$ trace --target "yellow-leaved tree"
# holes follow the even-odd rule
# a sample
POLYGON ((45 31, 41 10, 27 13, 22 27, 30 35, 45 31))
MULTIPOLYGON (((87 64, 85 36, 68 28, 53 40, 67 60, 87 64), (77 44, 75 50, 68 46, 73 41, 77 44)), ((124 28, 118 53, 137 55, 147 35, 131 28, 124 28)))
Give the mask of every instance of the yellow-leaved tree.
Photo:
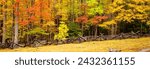
POLYGON ((143 23, 146 24, 146 23, 148 24, 150 23, 149 19, 150 21, 150 0, 114 0, 114 2, 108 6, 107 11, 106 13, 110 15, 110 21, 108 21, 104 23, 102 23, 104 24, 99 26, 107 26, 112 27, 117 26, 118 23, 123 23, 121 22, 128 23, 143 24, 143 23))
POLYGON ((68 32, 69 30, 66 24, 64 23, 66 22, 61 22, 61 23, 58 28, 58 32, 59 33, 55 34, 54 39, 57 40, 65 40, 68 35, 68 32))

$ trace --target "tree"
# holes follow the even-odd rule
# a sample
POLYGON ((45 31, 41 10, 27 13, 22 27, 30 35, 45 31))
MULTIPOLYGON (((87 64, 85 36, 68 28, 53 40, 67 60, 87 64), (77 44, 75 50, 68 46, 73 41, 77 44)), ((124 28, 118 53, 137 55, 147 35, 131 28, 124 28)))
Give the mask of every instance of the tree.
MULTIPOLYGON (((105 25, 110 25, 114 24, 116 25, 118 23, 124 23, 122 22, 127 23, 134 23, 138 24, 138 23, 142 25, 142 23, 146 23, 150 20, 149 19, 150 14, 148 13, 150 10, 149 5, 150 7, 150 1, 148 0, 114 0, 114 1, 109 7, 107 13, 110 14, 114 14, 111 20, 111 21, 105 23, 105 25)), ((142 29, 142 26, 141 27, 142 29)))
POLYGON ((72 22, 75 22, 75 18, 76 18, 83 12, 80 11, 81 3, 80 5, 80 0, 69 0, 67 4, 68 6, 67 10, 68 8, 68 20, 72 22))
POLYGON ((81 16, 77 18, 76 17, 76 22, 80 24, 81 27, 80 27, 82 31, 82 37, 84 33, 84 27, 88 21, 88 17, 86 15, 82 15, 84 16, 81 16))
MULTIPOLYGON (((98 24, 102 24, 103 21, 107 19, 107 16, 102 16, 104 13, 104 5, 103 1, 99 0, 88 0, 87 2, 88 6, 88 10, 87 11, 89 12, 87 12, 90 18, 91 18, 90 21, 94 27, 94 33, 95 31, 94 36, 95 37, 97 37, 98 29, 98 24)), ((105 2, 105 1, 104 0, 104 2, 105 2)))
POLYGON ((15 5, 15 14, 16 12, 15 17, 15 22, 14 29, 15 27, 14 32, 14 44, 18 44, 19 40, 18 42, 19 31, 18 33, 19 29, 19 4, 20 0, 16 0, 15 5))
POLYGON ((95 16, 91 19, 91 23, 95 26, 95 37, 97 37, 98 27, 97 29, 98 25, 99 24, 103 24, 101 23, 109 17, 105 16, 95 16))
POLYGON ((68 37, 68 32, 69 30, 67 26, 64 22, 61 22, 60 26, 58 27, 58 31, 59 30, 57 34, 55 34, 54 39, 55 40, 66 40, 67 35, 68 37))
POLYGON ((89 0, 87 1, 88 9, 87 11, 89 12, 87 12, 89 16, 93 16, 92 17, 96 15, 100 15, 103 14, 104 10, 103 8, 103 4, 99 1, 101 0, 89 0))
POLYGON ((76 38, 82 35, 82 32, 80 28, 79 24, 72 22, 68 24, 69 32, 68 30, 69 38, 76 38))
POLYGON ((3 13, 3 32, 2 36, 3 34, 2 39, 2 43, 5 44, 6 36, 6 24, 5 26, 6 21, 6 17, 7 13, 6 15, 7 4, 6 6, 7 1, 5 0, 3 2, 3 10, 4 8, 3 13))
POLYGON ((2 7, 3 9, 2 5, 2 1, 0 1, 0 42, 2 42, 2 30, 3 18, 2 7))

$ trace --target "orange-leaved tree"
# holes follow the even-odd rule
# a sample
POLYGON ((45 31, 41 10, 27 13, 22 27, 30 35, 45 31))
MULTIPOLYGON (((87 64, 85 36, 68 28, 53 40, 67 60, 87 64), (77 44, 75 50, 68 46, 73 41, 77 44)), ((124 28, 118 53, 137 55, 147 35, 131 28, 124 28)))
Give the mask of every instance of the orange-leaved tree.
POLYGON ((80 24, 81 27, 80 27, 82 31, 82 37, 84 33, 84 27, 88 22, 88 16, 84 15, 82 16, 81 16, 77 18, 76 17, 76 22, 80 24))

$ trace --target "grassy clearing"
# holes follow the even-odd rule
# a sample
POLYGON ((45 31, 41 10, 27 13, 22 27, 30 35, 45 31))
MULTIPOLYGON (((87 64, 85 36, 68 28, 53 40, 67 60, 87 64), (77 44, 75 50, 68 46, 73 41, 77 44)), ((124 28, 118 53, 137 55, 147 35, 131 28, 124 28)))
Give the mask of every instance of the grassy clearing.
POLYGON ((144 49, 150 48, 150 37, 145 37, 147 38, 132 39, 116 40, 100 41, 84 42, 85 43, 75 44, 71 44, 55 45, 45 46, 32 48, 30 47, 21 48, 13 49, 0 49, 0 52, 107 52, 109 48, 119 49, 123 51, 124 52, 136 52, 141 50, 144 49))

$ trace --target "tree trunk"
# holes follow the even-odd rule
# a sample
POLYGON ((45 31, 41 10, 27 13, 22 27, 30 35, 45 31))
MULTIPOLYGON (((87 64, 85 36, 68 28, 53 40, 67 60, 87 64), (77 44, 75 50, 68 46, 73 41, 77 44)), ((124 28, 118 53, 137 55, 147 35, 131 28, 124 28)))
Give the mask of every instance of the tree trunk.
POLYGON ((72 6, 73 10, 72 15, 72 22, 74 22, 74 17, 75 19, 74 13, 75 15, 74 10, 75 6, 74 5, 75 1, 74 3, 75 0, 73 0, 72 6))
POLYGON ((143 31, 143 27, 142 23, 140 23, 141 27, 140 28, 140 35, 142 35, 143 31))
MULTIPOLYGON (((3 14, 3 26, 2 31, 3 29, 2 39, 2 43, 5 44, 6 36, 6 24, 5 26, 6 20, 6 11, 4 9, 3 14)), ((3 8, 6 9, 6 5, 4 3, 3 8)))
POLYGON ((97 37, 97 33, 98 29, 97 30, 97 25, 95 25, 95 37, 94 35, 95 39, 97 37))
POLYGON ((116 36, 117 32, 117 28, 118 30, 117 24, 113 25, 115 26, 115 30, 114 33, 116 36))
POLYGON ((84 34, 84 27, 83 29, 84 25, 85 24, 81 24, 82 34, 82 38, 84 34))
MULTIPOLYGON (((92 35, 91 34, 91 30, 89 28, 89 35, 88 36, 92 35)), ((90 28, 91 28, 91 27, 90 26, 90 28)))
POLYGON ((18 26, 19 17, 18 19, 19 12, 18 14, 19 10, 19 4, 18 2, 15 10, 17 14, 15 17, 15 23, 14 30, 15 28, 14 33, 15 31, 14 36, 14 44, 18 44, 18 36, 19 36, 18 32, 18 28, 19 24, 18 26))
POLYGON ((111 35, 114 35, 115 29, 114 25, 111 25, 111 35))
MULTIPOLYGON (((13 13, 13 17, 12 30, 12 42, 14 42, 14 32, 15 20, 15 10, 13 6, 13 11, 12 15, 13 13)), ((14 5, 14 0, 12 2, 14 5)))

